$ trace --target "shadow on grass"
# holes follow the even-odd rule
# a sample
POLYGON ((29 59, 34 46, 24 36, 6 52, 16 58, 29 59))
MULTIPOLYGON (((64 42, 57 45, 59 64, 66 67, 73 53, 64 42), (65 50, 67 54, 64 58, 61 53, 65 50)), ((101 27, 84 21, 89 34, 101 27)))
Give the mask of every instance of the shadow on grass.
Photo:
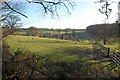
MULTIPOLYGON (((33 78, 37 78, 47 80, 45 79, 51 80, 55 79, 60 80, 69 79, 78 79, 78 80, 82 78, 99 78, 106 77, 109 75, 103 71, 99 72, 98 69, 100 69, 95 66, 92 65, 97 64, 99 64, 95 62, 91 62, 90 59, 83 60, 81 59, 70 61, 60 60, 56 61, 53 59, 51 58, 54 58, 53 55, 50 54, 46 56, 34 55, 24 55, 26 54, 21 52, 23 51, 19 50, 14 54, 16 55, 10 55, 9 52, 5 46, 4 55, 3 53, 3 58, 4 58, 2 63, 3 67, 3 73, 2 71, 3 76, 3 80, 7 78, 7 79, 12 78, 13 80, 24 79, 29 80, 33 78)), ((73 54, 74 50, 73 52, 72 49, 70 54, 73 54)), ((68 49, 65 50, 68 51, 68 49)), ((29 52, 28 50, 27 53, 29 52)), ((79 53, 79 50, 78 51, 79 53)))
POLYGON ((85 50, 83 47, 83 49, 79 47, 73 47, 75 48, 71 47, 68 47, 63 49, 64 53, 68 54, 72 54, 77 55, 88 58, 92 58, 93 56, 93 51, 89 49, 86 48, 85 50))

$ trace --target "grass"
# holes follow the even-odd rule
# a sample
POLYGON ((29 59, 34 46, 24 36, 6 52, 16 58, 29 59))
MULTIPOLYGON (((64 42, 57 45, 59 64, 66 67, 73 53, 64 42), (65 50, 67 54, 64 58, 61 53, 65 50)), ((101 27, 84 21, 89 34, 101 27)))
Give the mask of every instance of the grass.
MULTIPOLYGON (((91 43, 87 40, 81 40, 80 42, 67 40, 54 39, 50 38, 44 38, 38 37, 28 36, 30 37, 26 36, 15 36, 11 35, 7 37, 3 40, 3 41, 8 45, 10 46, 10 50, 11 54, 15 53, 18 49, 30 51, 28 52, 31 52, 26 54, 30 54, 32 53, 42 55, 55 54, 60 55, 58 54, 66 55, 70 54, 74 55, 78 54, 76 55, 83 55, 87 53, 88 54, 85 56, 90 55, 90 51, 92 51, 92 47, 91 43)), ((105 46, 110 47, 111 54, 115 49, 116 49, 118 44, 116 43, 111 45, 107 45, 105 46)))
POLYGON ((3 40, 7 43, 6 44, 10 46, 10 50, 11 54, 15 53, 18 49, 30 51, 31 52, 26 54, 28 54, 35 53, 33 54, 44 55, 48 55, 50 54, 56 56, 54 57, 59 56, 62 61, 62 58, 65 58, 62 56, 68 56, 68 54, 69 54, 71 58, 76 58, 76 53, 79 54, 84 52, 84 50, 91 50, 92 48, 92 47, 89 43, 88 41, 85 41, 81 43, 79 42, 75 42, 67 40, 54 39, 42 38, 30 36, 31 37, 23 36, 11 36, 13 35, 9 36, 3 40))
POLYGON ((99 62, 99 60, 90 60, 90 58, 86 56, 91 55, 90 51, 91 53, 92 49, 92 45, 89 42, 88 40, 82 40, 79 42, 67 40, 54 39, 50 38, 44 38, 29 36, 15 36, 11 35, 3 39, 4 43, 8 45, 9 45, 9 49, 11 54, 13 54, 19 50, 23 52, 25 54, 32 55, 30 54, 39 55, 43 57, 44 57, 44 59, 42 63, 40 61, 37 65, 40 67, 42 67, 46 65, 49 66, 49 70, 48 68, 49 73, 56 71, 51 67, 55 66, 55 68, 57 68, 58 72, 61 68, 65 70, 66 70, 65 65, 69 69, 67 73, 70 73, 71 77, 73 74, 77 76, 79 74, 85 76, 93 76, 88 73, 92 73, 93 75, 94 70, 99 70, 99 68, 109 63, 110 62, 103 63, 105 62, 99 62), (90 69, 93 72, 89 72, 90 69), (81 71, 84 73, 79 73, 81 71), (71 65, 70 67, 68 66, 71 65), (70 71, 72 72, 69 72, 70 71), (74 74, 75 73, 77 74, 74 74))
POLYGON ((100 43, 106 47, 110 48, 110 54, 113 54, 115 52, 119 52, 119 44, 118 39, 111 38, 111 40, 110 38, 106 45, 103 44, 103 41, 100 41, 100 43))

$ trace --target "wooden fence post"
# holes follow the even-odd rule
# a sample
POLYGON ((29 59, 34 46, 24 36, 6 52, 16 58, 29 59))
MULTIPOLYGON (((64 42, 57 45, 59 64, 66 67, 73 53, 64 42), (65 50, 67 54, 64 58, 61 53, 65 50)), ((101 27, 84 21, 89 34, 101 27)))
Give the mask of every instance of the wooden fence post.
POLYGON ((110 48, 108 48, 108 52, 107 57, 109 57, 110 52, 110 48))

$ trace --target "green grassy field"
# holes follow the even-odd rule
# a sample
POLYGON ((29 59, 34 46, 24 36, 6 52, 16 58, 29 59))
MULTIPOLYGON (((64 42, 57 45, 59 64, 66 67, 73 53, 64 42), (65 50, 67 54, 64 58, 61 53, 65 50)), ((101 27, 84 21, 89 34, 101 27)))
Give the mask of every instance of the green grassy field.
MULTIPOLYGON (((17 36, 9 35, 9 36, 3 39, 3 43, 9 46, 9 49, 10 53, 14 55, 16 52, 20 51, 24 54, 29 55, 38 55, 44 57, 44 61, 43 59, 41 64, 41 61, 36 64, 39 68, 41 68, 45 66, 49 66, 48 70, 47 68, 47 73, 48 73, 52 74, 57 75, 62 71, 63 73, 65 69, 66 70, 65 72, 67 75, 68 78, 70 74, 70 77, 74 76, 75 77, 79 76, 86 77, 96 76, 96 74, 95 72, 101 67, 111 62, 104 62, 97 60, 93 60, 91 59, 92 55, 92 47, 91 43, 87 40, 83 40, 79 42, 67 40, 54 39, 50 38, 45 38, 29 36, 17 36), (80 73, 81 72, 83 73, 80 73)), ((107 74, 106 70, 105 73, 107 74)), ((111 73, 113 73, 112 71, 111 73)))
POLYGON ((15 53, 18 49, 25 50, 27 50, 31 52, 32 53, 42 55, 54 54, 58 55, 65 54, 63 55, 70 54, 74 55, 76 54, 80 54, 82 53, 83 54, 87 49, 88 51, 92 49, 92 45, 90 45, 89 41, 85 40, 87 41, 77 42, 75 42, 68 40, 53 39, 45 38, 36 37, 30 36, 31 37, 23 36, 13 36, 11 35, 4 39, 5 43, 10 46, 10 49, 11 53, 15 53))
MULTIPOLYGON (((92 44, 87 40, 81 40, 80 42, 67 40, 54 39, 50 38, 44 38, 38 37, 28 36, 30 37, 26 36, 17 36, 17 35, 15 36, 11 35, 7 37, 3 40, 8 46, 9 44, 9 49, 11 53, 11 54, 15 53, 18 49, 23 51, 27 51, 31 52, 26 54, 33 54, 44 55, 48 55, 50 54, 59 56, 62 55, 60 56, 65 55, 72 55, 77 56, 75 55, 79 56, 78 55, 87 58, 85 57, 92 56, 93 52, 92 54, 92 44)), ((111 54, 115 49, 116 47, 117 49, 117 42, 116 44, 108 45, 105 46, 110 47, 111 51, 111 54)))

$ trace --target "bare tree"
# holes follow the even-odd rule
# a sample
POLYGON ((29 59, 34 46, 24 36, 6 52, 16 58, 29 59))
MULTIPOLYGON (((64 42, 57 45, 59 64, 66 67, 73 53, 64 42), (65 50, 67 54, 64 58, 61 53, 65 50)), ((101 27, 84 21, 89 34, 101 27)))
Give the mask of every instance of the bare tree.
POLYGON ((11 30, 11 34, 15 32, 17 28, 22 26, 22 23, 20 22, 21 20, 18 16, 14 15, 10 15, 6 17, 5 20, 3 20, 4 25, 2 26, 10 28, 11 30))
MULTIPOLYGON (((8 36, 6 35, 13 34, 15 32, 18 27, 22 26, 21 20, 18 14, 15 14, 17 13, 15 12, 20 13, 14 9, 16 9, 20 11, 21 11, 22 8, 20 7, 23 5, 19 4, 21 3, 15 2, 7 1, 9 2, 4 2, 2 3, 1 12, 1 16, 2 16, 1 20, 0 20, 2 25, 0 26, 4 27, 4 29, 2 29, 6 31, 3 31, 3 35, 3 37, 8 36), (4 33, 8 33, 6 34, 4 34, 4 33), (8 30, 5 29, 10 29, 8 30), (8 31, 10 32, 7 32, 8 31)), ((22 15, 22 14, 23 13, 19 14, 22 15)))

